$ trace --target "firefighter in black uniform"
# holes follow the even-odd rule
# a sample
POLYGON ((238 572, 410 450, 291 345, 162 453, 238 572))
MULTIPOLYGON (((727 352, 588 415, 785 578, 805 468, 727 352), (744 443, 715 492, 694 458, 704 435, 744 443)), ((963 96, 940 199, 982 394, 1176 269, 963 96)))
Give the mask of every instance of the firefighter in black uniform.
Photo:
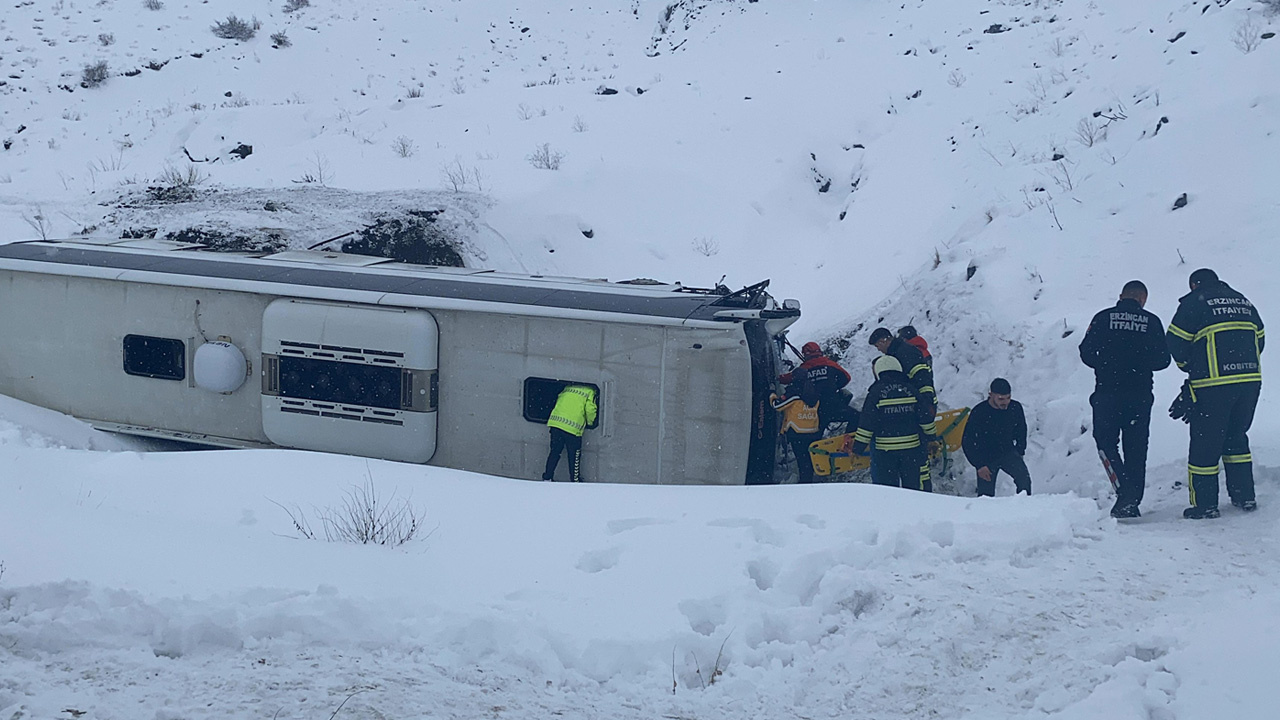
POLYGON ((855 454, 863 454, 871 447, 871 474, 874 483, 931 492, 932 488, 927 451, 927 446, 936 434, 933 412, 913 387, 896 358, 887 355, 876 359, 873 368, 876 380, 869 389, 864 406, 859 416, 859 425, 853 439, 852 449, 855 454))
POLYGON ((1089 399, 1093 410, 1093 435, 1100 455, 1116 484, 1116 502, 1111 511, 1111 517, 1122 518, 1140 517, 1139 506, 1144 494, 1151 407, 1153 403, 1153 372, 1169 367, 1170 357, 1162 324, 1157 316, 1143 309, 1148 298, 1147 287, 1135 279, 1125 285, 1116 306, 1095 314, 1079 348, 1081 360, 1095 371, 1095 390, 1089 399), (1119 450, 1123 436, 1123 457, 1119 450))
POLYGON ((1189 375, 1183 392, 1190 397, 1189 408, 1176 400, 1170 414, 1175 417, 1187 414, 1190 422, 1190 444, 1188 456, 1190 504, 1183 516, 1191 519, 1218 518, 1218 468, 1220 458, 1225 465, 1227 491, 1232 504, 1249 512, 1257 508, 1250 451, 1247 437, 1261 389, 1260 355, 1265 343, 1263 323, 1256 309, 1245 297, 1220 280, 1214 271, 1200 268, 1189 277, 1190 293, 1181 298, 1178 310, 1168 328, 1168 346, 1177 365, 1189 375))
POLYGON ((886 328, 881 327, 872 332, 868 342, 882 353, 898 360, 903 372, 924 403, 928 406, 931 418, 936 414, 937 406, 936 393, 933 384, 933 374, 920 349, 895 336, 886 328))

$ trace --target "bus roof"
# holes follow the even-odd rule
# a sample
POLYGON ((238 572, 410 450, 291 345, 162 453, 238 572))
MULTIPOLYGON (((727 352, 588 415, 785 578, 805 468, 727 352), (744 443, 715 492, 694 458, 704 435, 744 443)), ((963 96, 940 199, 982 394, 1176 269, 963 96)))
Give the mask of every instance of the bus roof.
POLYGON ((273 254, 220 253, 202 250, 200 245, 161 240, 85 239, 58 241, 29 241, 0 245, 0 269, 103 277, 103 270, 116 279, 199 287, 208 285, 210 280, 229 281, 249 292, 290 295, 281 285, 314 289, 323 288, 447 301, 453 307, 472 303, 509 306, 514 314, 555 315, 558 308, 568 315, 604 313, 646 317, 661 324, 743 319, 745 310, 770 308, 765 281, 736 292, 685 288, 679 284, 619 283, 598 280, 503 273, 480 269, 414 265, 379 257, 295 249, 273 254))

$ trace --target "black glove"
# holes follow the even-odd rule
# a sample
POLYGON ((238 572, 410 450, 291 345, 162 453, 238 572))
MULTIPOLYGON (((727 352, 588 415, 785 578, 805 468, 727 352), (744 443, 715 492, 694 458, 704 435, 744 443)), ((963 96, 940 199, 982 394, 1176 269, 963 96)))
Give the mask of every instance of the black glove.
POLYGON ((1194 404, 1191 394, 1189 382, 1185 380, 1180 393, 1169 408, 1169 416, 1174 420, 1180 419, 1185 423, 1190 423, 1190 414, 1193 408, 1194 404))

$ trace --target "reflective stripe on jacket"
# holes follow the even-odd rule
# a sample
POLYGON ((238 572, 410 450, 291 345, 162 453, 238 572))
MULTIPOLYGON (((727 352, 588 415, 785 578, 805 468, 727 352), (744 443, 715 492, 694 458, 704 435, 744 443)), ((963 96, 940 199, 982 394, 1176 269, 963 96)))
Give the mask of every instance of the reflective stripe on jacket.
POLYGON ((854 450, 860 453, 873 442, 876 449, 886 451, 907 450, 920 447, 922 437, 932 437, 936 430, 931 411, 922 397, 911 385, 905 373, 894 371, 885 371, 869 389, 863 408, 859 416, 859 426, 854 437, 854 450))
POLYGON ((782 413, 782 420, 780 433, 784 433, 788 430, 793 430, 800 434, 814 434, 820 430, 818 404, 807 405, 797 396, 778 399, 775 395, 772 399, 774 408, 782 413))
POLYGON ((911 385, 924 401, 936 408, 937 402, 933 379, 932 369, 919 348, 898 338, 894 338, 885 353, 898 360, 906 377, 911 385))
POLYGON ((1179 368, 1187 372, 1192 389, 1240 383, 1261 382, 1260 355, 1265 344, 1263 323, 1254 306, 1242 295, 1222 281, 1203 284, 1180 300, 1179 307, 1168 328, 1167 339, 1170 351, 1179 368))
POLYGON ((577 385, 569 385, 561 391, 547 423, 549 427, 560 429, 576 436, 581 436, 587 427, 596 421, 597 413, 596 394, 593 388, 577 385))

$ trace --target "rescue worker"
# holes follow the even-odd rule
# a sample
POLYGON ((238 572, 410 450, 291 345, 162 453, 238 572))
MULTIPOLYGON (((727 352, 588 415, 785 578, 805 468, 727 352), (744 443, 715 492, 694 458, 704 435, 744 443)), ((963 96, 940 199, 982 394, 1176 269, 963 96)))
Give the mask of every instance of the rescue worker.
POLYGON ((931 417, 936 414, 937 404, 936 394, 933 385, 932 371, 918 348, 894 336, 887 328, 881 327, 872 332, 868 342, 873 345, 882 353, 896 359, 913 387, 928 407, 931 417))
POLYGON ((597 415, 597 401, 596 390, 589 386, 570 384, 561 390, 547 423, 550 431, 550 449, 542 479, 546 481, 552 481, 563 449, 567 454, 571 482, 582 482, 581 464, 582 436, 586 429, 595 423, 597 415))
POLYGON ((779 376, 779 380, 785 385, 803 386, 807 383, 816 394, 820 410, 819 425, 819 433, 831 422, 847 422, 856 427, 857 418, 849 404, 850 397, 841 391, 851 380, 850 374, 840 365, 825 354, 817 343, 811 341, 804 344, 801 349, 802 363, 792 371, 779 376))
POLYGON ((919 336, 917 330, 911 325, 907 325, 898 329, 897 334, 898 338, 920 350, 926 363, 932 372, 933 364, 933 360, 928 343, 924 338, 919 336))
POLYGON ((875 360, 873 370, 876 379, 869 389, 864 405, 859 415, 859 424, 852 443, 852 452, 861 455, 870 447, 872 481, 877 484, 932 492, 927 446, 936 434, 933 413, 912 385, 898 360, 892 356, 886 355, 875 360))
MULTIPOLYGON (((1168 328, 1167 341, 1174 361, 1188 376, 1187 392, 1191 403, 1184 411, 1190 418, 1190 441, 1188 457, 1190 507, 1183 511, 1184 517, 1192 519, 1219 518, 1218 460, 1225 464, 1227 491, 1232 504, 1248 512, 1257 508, 1248 435, 1261 388, 1260 356, 1265 344, 1263 322, 1252 303, 1220 279, 1212 269, 1198 269, 1189 278, 1190 293, 1181 298, 1175 315, 1168 328)), ((1170 411, 1174 416, 1179 403, 1170 411)))
POLYGON ((1158 317, 1144 309, 1148 296, 1147 287, 1140 281, 1134 280, 1125 284, 1115 307, 1099 311, 1092 319, 1079 348, 1080 360, 1095 371, 1095 390, 1089 398, 1093 413, 1093 435, 1101 458, 1116 486, 1116 501, 1109 514, 1116 518, 1140 517, 1139 506, 1144 496, 1150 417, 1153 400, 1153 373, 1169 366, 1170 357, 1162 324, 1158 317), (1123 441, 1123 455, 1119 449, 1123 441))
POLYGON ((785 437, 795 456, 799 484, 814 483, 814 471, 808 445, 821 438, 820 413, 820 401, 812 384, 802 381, 781 396, 775 394, 770 396, 772 406, 782 414, 780 433, 785 437))
POLYGON ((1011 387, 1008 381, 997 377, 991 382, 988 400, 971 409, 962 438, 962 447, 967 461, 977 469, 977 496, 994 497, 998 473, 1003 470, 1013 478, 1017 493, 1031 494, 1031 478, 1023 458, 1027 445, 1027 428, 1024 411, 1020 403, 1011 399, 1011 387))

